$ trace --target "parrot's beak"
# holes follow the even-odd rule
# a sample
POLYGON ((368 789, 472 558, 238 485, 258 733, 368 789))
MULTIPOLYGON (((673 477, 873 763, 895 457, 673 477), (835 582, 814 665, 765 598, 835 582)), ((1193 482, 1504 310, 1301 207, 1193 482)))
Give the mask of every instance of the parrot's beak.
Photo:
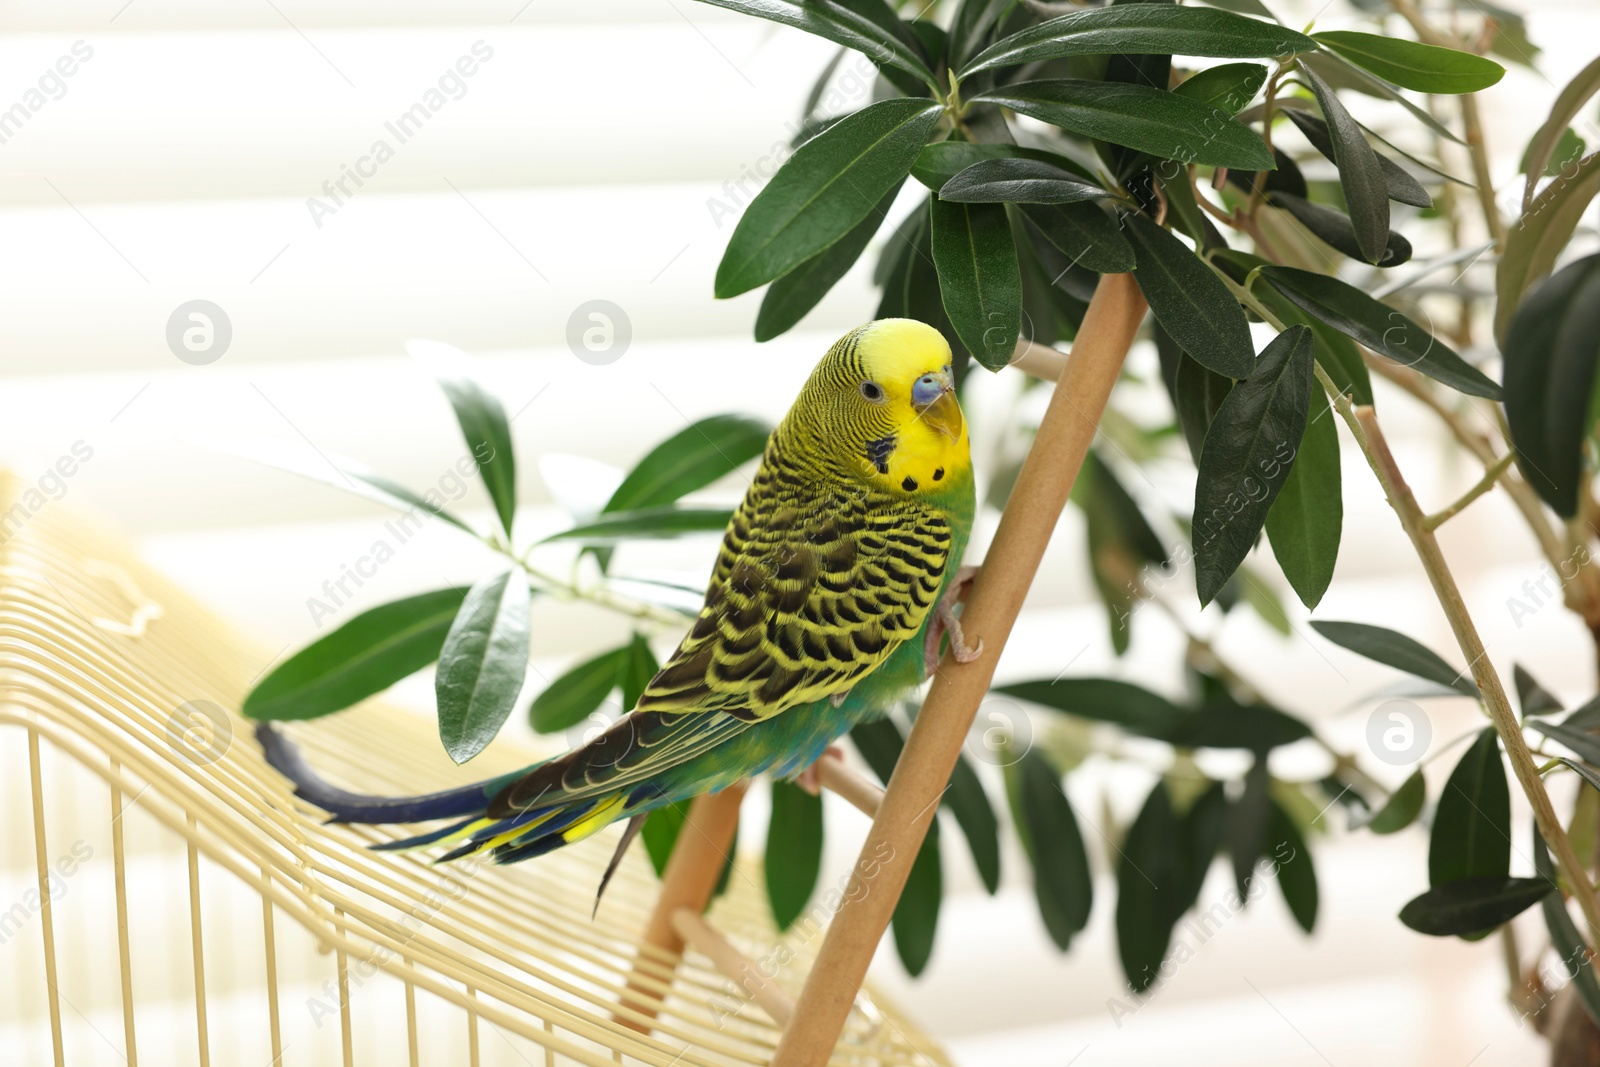
POLYGON ((954 442, 959 442, 964 430, 964 419, 954 389, 953 383, 947 379, 942 382, 942 388, 937 398, 927 404, 915 406, 922 420, 933 429, 946 435, 954 442))

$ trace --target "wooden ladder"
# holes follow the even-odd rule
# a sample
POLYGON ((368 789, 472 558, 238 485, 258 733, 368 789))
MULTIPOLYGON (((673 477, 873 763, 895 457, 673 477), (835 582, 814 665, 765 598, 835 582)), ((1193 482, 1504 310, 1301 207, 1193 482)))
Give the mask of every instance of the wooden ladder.
MULTIPOLYGON (((697 798, 692 804, 667 867, 644 942, 678 956, 691 945, 745 991, 783 1029, 773 1067, 824 1067, 832 1054, 872 958, 887 927, 945 787, 1060 514, 1087 453, 1147 306, 1130 273, 1101 277, 1068 357, 1024 340, 1014 360, 1039 376, 1057 379, 1055 389, 961 618, 970 643, 982 639, 986 653, 967 665, 944 657, 886 788, 881 789, 831 755, 819 764, 821 784, 874 818, 860 855, 798 1000, 780 988, 702 916, 733 844, 744 784, 697 798), (907 858, 907 862, 873 862, 883 856, 907 858)), ((624 1001, 651 1017, 656 1008, 637 963, 624 1001)))

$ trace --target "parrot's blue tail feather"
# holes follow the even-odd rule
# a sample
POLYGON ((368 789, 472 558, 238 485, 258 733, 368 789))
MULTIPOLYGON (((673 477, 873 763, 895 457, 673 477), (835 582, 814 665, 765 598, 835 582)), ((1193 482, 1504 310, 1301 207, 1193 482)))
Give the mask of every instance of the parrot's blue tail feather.
POLYGON ((618 793, 571 801, 555 796, 554 802, 498 817, 487 814, 493 798, 509 784, 527 775, 527 769, 446 791, 410 797, 381 797, 355 793, 327 783, 309 764, 290 740, 270 723, 260 723, 255 732, 268 763, 295 784, 295 794, 329 813, 333 823, 413 823, 449 819, 445 826, 407 838, 376 844, 372 848, 388 851, 408 850, 436 844, 454 846, 434 862, 444 862, 488 850, 498 863, 508 863, 543 854, 598 831, 625 812, 628 799, 618 793))
POLYGON ((522 771, 440 792, 406 797, 384 797, 355 793, 330 784, 313 769, 290 740, 270 722, 257 724, 256 735, 268 763, 293 783, 297 795, 329 813, 333 823, 408 823, 483 815, 491 798, 505 785, 523 775, 522 771))

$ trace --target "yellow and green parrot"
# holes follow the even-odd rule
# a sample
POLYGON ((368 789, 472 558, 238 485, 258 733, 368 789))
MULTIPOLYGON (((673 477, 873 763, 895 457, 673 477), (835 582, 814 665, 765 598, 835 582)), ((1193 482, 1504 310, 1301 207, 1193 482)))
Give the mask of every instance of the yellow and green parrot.
POLYGON ((454 820, 442 828, 381 847, 452 846, 441 861, 488 850, 502 864, 534 857, 589 836, 615 820, 631 820, 611 865, 613 869, 647 813, 765 772, 784 779, 800 776, 852 725, 881 716, 934 668, 944 634, 958 660, 979 655, 962 637, 954 606, 966 576, 958 567, 972 527, 975 499, 967 430, 953 387, 950 346, 936 329, 911 319, 885 319, 862 326, 839 340, 824 357, 771 437, 747 493, 726 529, 702 608, 692 628, 628 714, 582 747, 505 776, 430 795, 388 799, 349 793, 321 780, 280 733, 265 723, 257 731, 269 761, 296 784, 298 793, 342 822, 395 823, 454 820))

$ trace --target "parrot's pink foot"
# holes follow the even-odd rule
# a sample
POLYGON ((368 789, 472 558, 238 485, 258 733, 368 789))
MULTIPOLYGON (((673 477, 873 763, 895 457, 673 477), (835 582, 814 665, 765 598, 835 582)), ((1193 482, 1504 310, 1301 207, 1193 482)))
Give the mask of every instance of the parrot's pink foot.
POLYGON ((838 746, 830 745, 821 757, 802 771, 793 779, 794 783, 806 792, 812 795, 819 795, 821 789, 820 772, 820 765, 823 759, 832 758, 843 759, 843 752, 838 746))
POLYGON ((948 633, 952 654, 958 663, 968 663, 982 655, 983 643, 980 637, 976 647, 967 646, 955 606, 962 601, 979 568, 975 566, 964 566, 959 569, 935 609, 934 618, 926 634, 924 651, 925 675, 932 675, 936 669, 940 656, 941 639, 948 633))

